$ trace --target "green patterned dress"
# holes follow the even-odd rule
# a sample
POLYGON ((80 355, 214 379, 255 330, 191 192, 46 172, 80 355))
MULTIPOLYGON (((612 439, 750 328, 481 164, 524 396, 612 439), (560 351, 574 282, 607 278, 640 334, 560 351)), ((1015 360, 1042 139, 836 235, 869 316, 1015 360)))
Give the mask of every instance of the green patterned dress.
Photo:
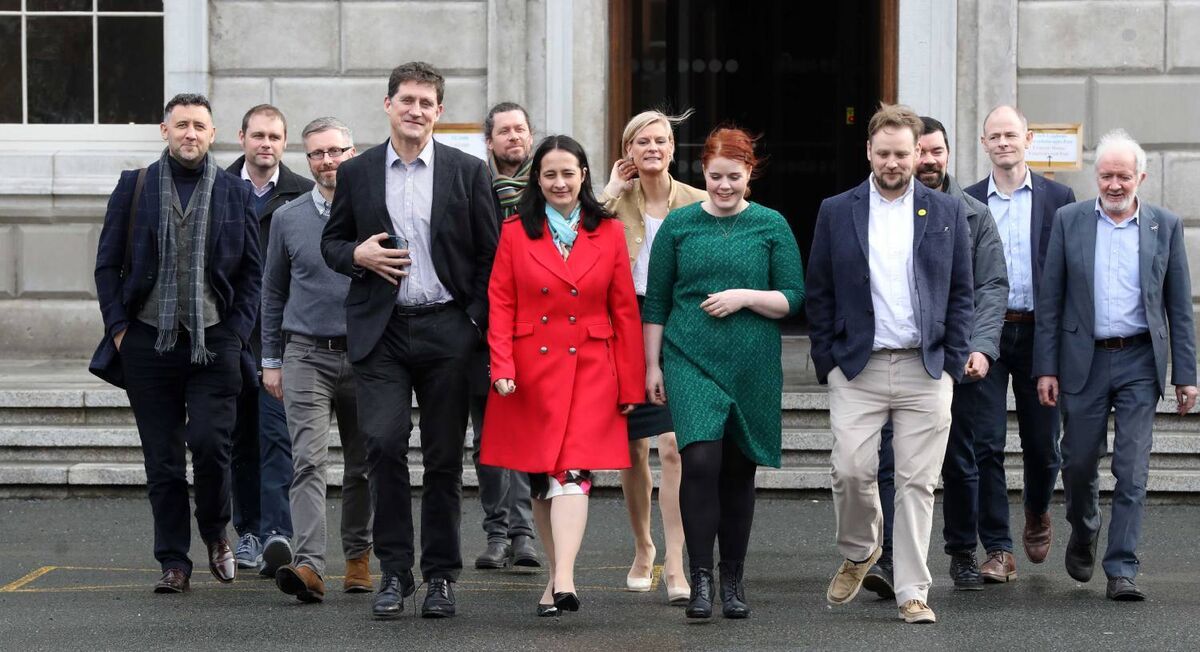
POLYGON ((789 316, 799 312, 804 298, 802 263, 796 241, 782 214, 752 202, 737 216, 716 217, 704 211, 699 203, 673 210, 657 234, 652 247, 643 322, 663 325, 664 383, 680 449, 692 443, 732 437, 746 457, 760 466, 781 466, 781 340, 778 320, 768 319, 746 308, 724 318, 712 318, 699 307, 709 294, 735 288, 781 291, 789 302, 789 316))

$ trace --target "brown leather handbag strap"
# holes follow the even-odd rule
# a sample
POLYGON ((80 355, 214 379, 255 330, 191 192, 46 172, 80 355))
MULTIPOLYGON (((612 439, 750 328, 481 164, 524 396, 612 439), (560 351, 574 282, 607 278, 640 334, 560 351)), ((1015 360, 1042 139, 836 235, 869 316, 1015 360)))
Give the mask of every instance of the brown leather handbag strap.
POLYGON ((130 217, 127 232, 125 254, 121 277, 126 278, 129 274, 131 269, 132 259, 133 236, 138 206, 142 192, 147 171, 147 167, 139 170, 135 186, 130 209, 130 217))

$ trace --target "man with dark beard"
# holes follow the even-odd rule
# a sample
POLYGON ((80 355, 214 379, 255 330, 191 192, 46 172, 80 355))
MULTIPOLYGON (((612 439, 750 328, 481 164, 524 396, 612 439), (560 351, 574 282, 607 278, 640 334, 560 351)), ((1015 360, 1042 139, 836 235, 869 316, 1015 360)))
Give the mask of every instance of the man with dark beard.
MULTIPOLYGON (((482 342, 477 353, 477 368, 472 377, 470 402, 471 418, 474 435, 473 454, 479 485, 480 502, 484 512, 483 528, 487 536, 487 548, 475 560, 476 569, 501 569, 511 562, 514 567, 537 568, 540 563, 533 540, 534 536, 528 475, 480 463, 482 425, 489 386, 487 342, 482 342)), ((521 105, 511 102, 501 102, 490 109, 484 123, 485 139, 488 151, 488 166, 501 221, 512 215, 528 183, 533 137, 527 112, 521 105)))
MULTIPOLYGON (((974 294, 975 305, 974 326, 970 339, 970 351, 962 383, 955 385, 951 411, 952 419, 946 458, 942 466, 945 552, 952 556, 950 574, 957 589, 973 590, 983 588, 975 557, 975 539, 978 492, 978 472, 975 464, 973 422, 977 381, 987 375, 991 361, 998 356, 1000 334, 1008 291, 1008 283, 1002 244, 987 205, 966 194, 948 172, 949 147, 945 127, 934 118, 923 116, 916 176, 924 186, 954 196, 964 203, 973 247, 974 294)), ((883 427, 880 451, 879 488, 884 520, 883 554, 864 579, 863 586, 885 598, 894 596, 891 550, 894 509, 894 458, 892 448, 892 426, 890 422, 883 427)))

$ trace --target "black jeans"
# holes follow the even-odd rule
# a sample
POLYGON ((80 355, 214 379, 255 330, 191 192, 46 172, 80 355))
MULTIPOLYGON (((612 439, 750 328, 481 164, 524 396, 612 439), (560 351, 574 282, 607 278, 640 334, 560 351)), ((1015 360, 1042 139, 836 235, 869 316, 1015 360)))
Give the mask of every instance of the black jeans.
POLYGON ((462 566, 459 532, 461 513, 461 485, 464 443, 468 414, 468 378, 470 357, 480 337, 466 313, 454 305, 439 312, 408 317, 394 312, 376 347, 364 358, 353 365, 357 384, 359 429, 366 442, 369 483, 375 503, 374 547, 383 572, 409 571, 414 566, 414 534, 408 460, 409 437, 412 429, 411 403, 414 392, 420 407, 420 435, 424 471, 421 512, 421 570, 424 581, 436 578, 456 580, 462 566))
POLYGON ((189 503, 185 450, 191 450, 195 493, 195 516, 201 537, 207 542, 224 539, 230 518, 230 452, 237 400, 242 384, 239 361, 242 344, 238 336, 221 323, 205 330, 206 347, 217 356, 211 363, 200 365, 190 363, 190 336, 181 328, 175 348, 161 355, 153 351, 158 329, 134 320, 125 334, 120 351, 127 376, 127 392, 142 444, 155 532, 154 553, 163 570, 177 567, 190 575, 192 564, 188 556, 190 545, 189 503))

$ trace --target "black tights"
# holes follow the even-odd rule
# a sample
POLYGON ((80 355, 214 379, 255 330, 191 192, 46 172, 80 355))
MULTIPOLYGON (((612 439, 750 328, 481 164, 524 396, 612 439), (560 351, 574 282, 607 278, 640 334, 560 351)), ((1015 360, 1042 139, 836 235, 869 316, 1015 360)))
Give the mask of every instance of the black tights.
POLYGON ((681 449, 682 475, 680 490, 680 505, 689 559, 690 568, 714 569, 713 556, 714 540, 719 539, 721 560, 727 562, 739 562, 745 559, 753 517, 755 493, 754 483, 756 464, 745 457, 736 444, 727 437, 717 441, 694 442, 681 449))

